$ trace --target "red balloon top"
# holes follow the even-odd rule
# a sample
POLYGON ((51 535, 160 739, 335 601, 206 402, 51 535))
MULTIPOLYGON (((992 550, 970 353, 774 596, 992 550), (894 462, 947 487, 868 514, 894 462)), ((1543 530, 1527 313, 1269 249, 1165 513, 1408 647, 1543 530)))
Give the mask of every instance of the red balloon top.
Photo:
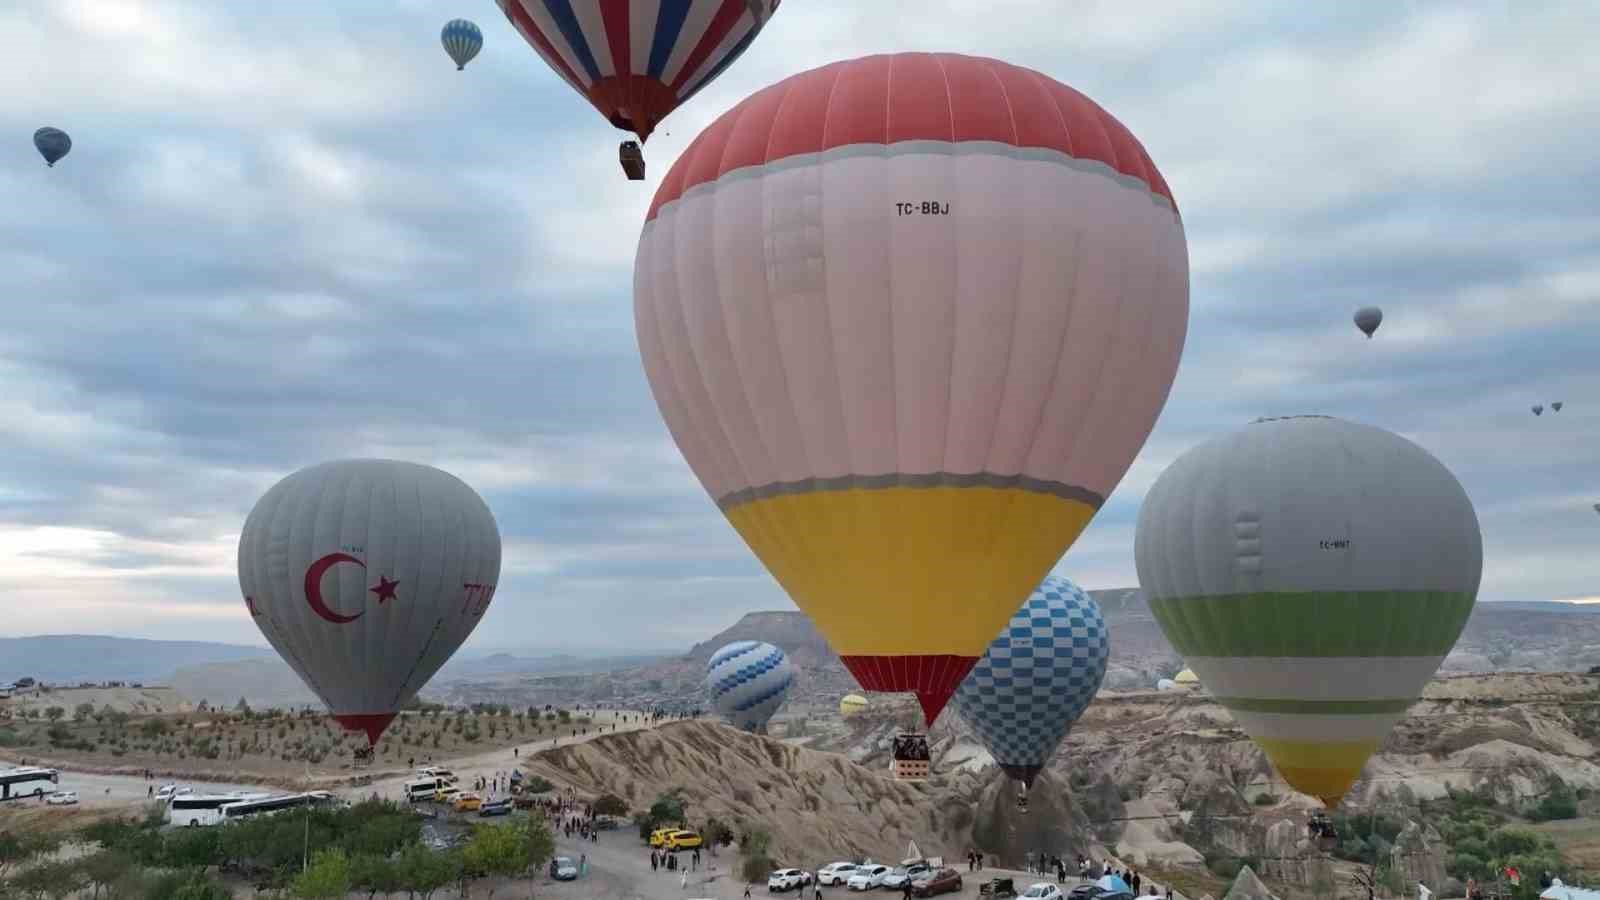
POLYGON ((990 141, 1017 147, 1053 150, 1079 160, 1095 161, 1145 184, 1152 193, 1174 203, 1171 190, 1138 140, 1118 120, 1081 93, 1034 70, 986 58, 946 53, 899 53, 841 61, 792 76, 753 94, 710 124, 681 155, 659 187, 646 219, 697 185, 713 181, 737 169, 855 144, 885 144, 922 140, 945 142, 990 141))

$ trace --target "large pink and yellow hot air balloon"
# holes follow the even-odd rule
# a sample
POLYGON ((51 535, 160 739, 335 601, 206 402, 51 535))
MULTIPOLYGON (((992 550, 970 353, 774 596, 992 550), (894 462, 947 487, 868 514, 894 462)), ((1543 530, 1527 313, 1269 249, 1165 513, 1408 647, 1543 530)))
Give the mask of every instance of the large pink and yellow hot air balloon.
POLYGON ((733 525, 868 691, 915 691, 930 724, 989 643, 1096 513, 1148 436, 1175 376, 1187 328, 1188 282, 1185 234, 1169 188, 1138 141, 1117 120, 1078 92, 1031 70, 984 58, 907 52, 840 62, 791 77, 751 96, 715 121, 691 144, 664 180, 647 215, 635 264, 636 325, 647 377, 669 429, 692 469, 733 525))

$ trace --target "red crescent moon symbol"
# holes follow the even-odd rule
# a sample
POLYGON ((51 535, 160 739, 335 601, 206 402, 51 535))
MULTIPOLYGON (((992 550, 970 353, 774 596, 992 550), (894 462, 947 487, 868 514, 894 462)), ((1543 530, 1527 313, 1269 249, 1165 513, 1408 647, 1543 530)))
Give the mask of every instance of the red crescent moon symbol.
POLYGON ((306 571, 304 585, 307 602, 313 612, 326 621, 336 624, 346 624, 360 617, 364 611, 348 616, 341 615, 328 608, 323 599, 321 589, 321 580, 327 570, 340 563, 353 563, 365 569, 364 561, 345 553, 337 552, 326 555, 312 563, 306 571))

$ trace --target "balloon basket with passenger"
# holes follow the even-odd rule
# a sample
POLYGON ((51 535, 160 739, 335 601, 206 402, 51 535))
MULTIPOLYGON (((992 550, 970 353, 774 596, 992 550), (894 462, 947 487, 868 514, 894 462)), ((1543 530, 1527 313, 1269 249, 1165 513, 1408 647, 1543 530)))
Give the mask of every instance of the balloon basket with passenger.
POLYGON ((892 756, 891 771, 895 779, 901 781, 919 781, 927 779, 930 773, 930 754, 926 734, 914 732, 903 732, 894 737, 892 756))
POLYGON ((1329 853, 1339 846, 1339 837, 1336 829, 1326 812, 1318 811, 1313 813, 1307 827, 1310 839, 1320 852, 1329 853))
POLYGON ((619 157, 622 168, 629 180, 638 181, 644 180, 646 167, 639 142, 629 140, 621 142, 619 149, 619 157))

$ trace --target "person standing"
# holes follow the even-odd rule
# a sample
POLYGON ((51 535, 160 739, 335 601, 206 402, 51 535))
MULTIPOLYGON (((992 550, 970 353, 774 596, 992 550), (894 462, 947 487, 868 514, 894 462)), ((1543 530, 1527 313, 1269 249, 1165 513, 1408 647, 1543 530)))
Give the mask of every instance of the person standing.
POLYGON ((1138 896, 1140 892, 1140 888, 1142 880, 1140 875, 1137 870, 1134 870, 1131 875, 1130 884, 1135 895, 1138 896))
POLYGON ((681 873, 680 885, 683 890, 687 891, 688 874, 687 869, 681 873))

